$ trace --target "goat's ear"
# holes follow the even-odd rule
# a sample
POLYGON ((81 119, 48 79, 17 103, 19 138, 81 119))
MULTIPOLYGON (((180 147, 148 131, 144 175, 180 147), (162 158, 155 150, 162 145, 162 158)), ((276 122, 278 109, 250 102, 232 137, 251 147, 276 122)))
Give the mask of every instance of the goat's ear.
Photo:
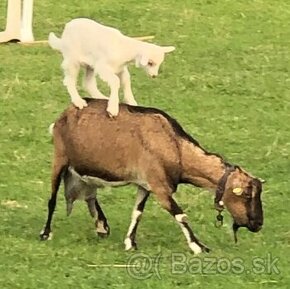
POLYGON ((139 55, 136 57, 135 64, 136 67, 145 66, 148 64, 149 58, 147 56, 143 55, 139 55))
POLYGON ((162 47, 162 48, 164 52, 165 53, 169 53, 175 50, 175 47, 173 46, 166 46, 162 47))

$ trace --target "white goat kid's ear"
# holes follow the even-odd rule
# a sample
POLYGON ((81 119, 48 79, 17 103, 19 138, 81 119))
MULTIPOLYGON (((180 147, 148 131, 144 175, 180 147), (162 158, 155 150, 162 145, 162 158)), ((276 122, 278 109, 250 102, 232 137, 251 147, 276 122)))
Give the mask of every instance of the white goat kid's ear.
POLYGON ((147 56, 143 55, 141 55, 140 64, 143 66, 147 66, 148 62, 149 62, 149 58, 147 56))
POLYGON ((162 47, 162 48, 164 52, 165 53, 169 53, 175 50, 175 47, 173 46, 166 46, 162 47))
POLYGON ((243 193, 243 189, 239 187, 233 189, 233 193, 238 196, 239 196, 243 193))
POLYGON ((140 58, 138 57, 136 57, 135 61, 135 65, 138 69, 140 66, 140 58))
POLYGON ((147 66, 149 59, 147 56, 143 55, 138 55, 140 56, 137 56, 135 63, 135 65, 137 68, 141 66, 147 66))

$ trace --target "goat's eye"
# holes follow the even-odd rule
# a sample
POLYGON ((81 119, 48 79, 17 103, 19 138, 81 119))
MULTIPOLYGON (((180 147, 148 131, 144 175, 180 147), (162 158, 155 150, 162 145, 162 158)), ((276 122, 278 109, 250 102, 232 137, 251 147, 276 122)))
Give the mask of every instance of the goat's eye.
POLYGON ((148 66, 153 66, 154 65, 153 61, 149 60, 148 62, 148 66))
POLYGON ((246 190, 244 192, 245 197, 248 199, 252 198, 252 189, 253 188, 250 187, 246 188, 246 190))

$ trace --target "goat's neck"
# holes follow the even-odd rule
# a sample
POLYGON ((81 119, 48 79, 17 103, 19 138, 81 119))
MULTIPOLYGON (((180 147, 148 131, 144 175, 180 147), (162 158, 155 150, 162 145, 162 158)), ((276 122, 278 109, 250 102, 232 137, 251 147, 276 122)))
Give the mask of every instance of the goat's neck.
POLYGON ((202 187, 208 189, 216 189, 219 181, 226 171, 227 165, 222 159, 222 158, 216 155, 208 153, 197 145, 187 140, 182 140, 181 145, 181 153, 182 175, 181 177, 183 182, 190 183, 196 186, 202 187))
POLYGON ((148 46, 152 45, 152 44, 141 41, 140 40, 125 36, 124 40, 125 40, 124 50, 126 54, 126 62, 130 62, 136 60, 136 58, 140 56, 144 50, 148 49, 148 46))

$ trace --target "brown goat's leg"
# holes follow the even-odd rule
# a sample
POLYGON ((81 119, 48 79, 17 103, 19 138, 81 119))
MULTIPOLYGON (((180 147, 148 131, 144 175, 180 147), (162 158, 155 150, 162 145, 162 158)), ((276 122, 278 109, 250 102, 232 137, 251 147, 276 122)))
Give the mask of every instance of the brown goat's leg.
POLYGON ((96 231, 99 237, 108 237, 110 233, 110 228, 107 221, 106 217, 99 204, 97 198, 95 200, 95 207, 97 211, 98 215, 98 217, 95 223, 96 227, 96 231))
POLYGON ((125 250, 129 250, 133 248, 137 250, 137 245, 135 240, 136 238, 136 234, 138 225, 140 221, 149 193, 148 191, 141 187, 139 187, 138 190, 137 197, 131 218, 131 222, 125 239, 124 242, 125 246, 125 250))
POLYGON ((95 205, 96 197, 92 197, 88 199, 86 199, 88 209, 90 214, 92 218, 97 219, 97 213, 95 205))
POLYGON ((53 215, 56 205, 57 193, 60 185, 62 172, 65 167, 65 166, 64 162, 59 162, 59 159, 55 165, 54 164, 52 179, 52 191, 50 200, 48 202, 48 216, 45 227, 44 228, 41 232, 40 235, 40 239, 43 240, 47 240, 51 239, 52 235, 51 230, 51 223, 53 215))
POLYGON ((188 244, 190 248, 194 253, 194 254, 198 254, 202 252, 209 252, 209 248, 208 248, 197 239, 193 233, 188 223, 187 216, 177 204, 173 198, 169 195, 165 194, 155 194, 157 198, 161 204, 161 206, 165 209, 173 216, 180 226, 187 240, 188 244))
POLYGON ((95 191, 94 193, 93 191, 90 195, 86 200, 88 208, 89 211, 91 216, 95 219, 95 223, 96 233, 97 233, 99 237, 105 237, 109 236, 110 232, 110 229, 105 215, 97 199, 95 191))

